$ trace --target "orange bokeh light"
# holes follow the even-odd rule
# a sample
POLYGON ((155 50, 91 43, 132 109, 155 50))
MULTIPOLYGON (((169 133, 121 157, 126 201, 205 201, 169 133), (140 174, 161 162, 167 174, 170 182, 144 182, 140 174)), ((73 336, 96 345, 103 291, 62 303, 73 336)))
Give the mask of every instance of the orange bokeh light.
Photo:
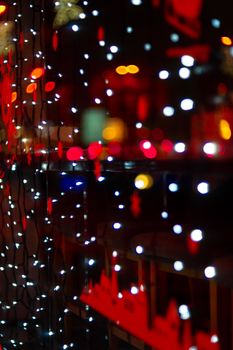
POLYGON ((103 130, 102 135, 105 140, 109 142, 110 141, 114 141, 121 142, 123 139, 125 135, 125 126, 122 120, 118 118, 109 118, 106 123, 106 125, 103 130))
POLYGON ((41 77, 44 73, 44 69, 39 67, 40 68, 35 68, 31 73, 31 78, 33 79, 37 79, 41 77))
POLYGON ((11 97, 11 103, 15 102, 17 98, 17 92, 12 92, 11 97))
POLYGON ((232 45, 232 41, 231 38, 227 37, 228 36, 225 36, 221 37, 221 39, 222 44, 223 44, 227 46, 231 46, 232 45))
POLYGON ((6 6, 4 5, 0 5, 0 15, 6 11, 6 6))
POLYGON ((131 74, 135 74, 139 72, 139 67, 135 65, 128 65, 126 68, 129 74, 130 73, 131 74))
POLYGON ((135 65, 131 65, 125 66, 121 65, 116 68, 116 72, 120 75, 126 75, 127 73, 134 74, 138 73, 139 71, 139 67, 135 65))
POLYGON ((116 72, 120 75, 124 75, 128 73, 128 71, 126 67, 124 66, 119 66, 116 68, 116 72))
POLYGON ((37 87, 37 83, 32 83, 28 85, 26 89, 26 92, 29 94, 34 92, 35 90, 36 92, 37 87))

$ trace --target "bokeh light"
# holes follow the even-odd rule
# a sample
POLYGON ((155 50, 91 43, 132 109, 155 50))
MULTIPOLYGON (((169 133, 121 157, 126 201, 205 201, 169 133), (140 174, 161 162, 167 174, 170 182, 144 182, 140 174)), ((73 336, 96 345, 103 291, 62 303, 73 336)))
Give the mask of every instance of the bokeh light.
POLYGON ((129 65, 125 68, 127 68, 127 72, 131 74, 135 74, 139 72, 139 67, 135 65, 129 65))
POLYGON ((35 68, 31 73, 31 78, 34 79, 38 79, 43 76, 44 72, 44 68, 38 67, 39 68, 35 68))
POLYGON ((182 226, 179 224, 175 224, 173 227, 173 232, 176 234, 181 234, 183 231, 182 226))
POLYGON ((128 71, 126 67, 127 66, 120 65, 122 66, 118 66, 116 69, 116 72, 120 75, 124 75, 128 73, 128 71))
POLYGON ((228 121, 223 119, 219 121, 221 122, 220 123, 219 128, 221 137, 225 140, 229 140, 231 138, 232 134, 230 125, 228 121))
POLYGON ((184 304, 183 304, 181 305, 180 305, 178 309, 179 311, 180 317, 182 320, 186 320, 190 318, 191 316, 188 306, 184 304))
POLYGON ((48 81, 45 85, 45 91, 48 92, 52 92, 50 91, 54 90, 55 86, 55 82, 52 81, 48 81))
POLYGON ((193 66, 195 61, 193 57, 189 55, 183 55, 181 58, 181 62, 184 66, 188 67, 192 67, 193 66))
POLYGON ((197 242, 201 241, 203 238, 203 234, 202 230, 198 229, 193 229, 195 230, 192 230, 190 234, 190 239, 191 237, 192 241, 197 242))
POLYGON ((140 174, 138 175, 137 175, 134 181, 135 187, 141 190, 148 189, 153 185, 153 178, 148 174, 140 174))
POLYGON ((123 141, 125 134, 125 127, 124 123, 121 119, 117 118, 110 118, 106 120, 106 125, 103 130, 102 135, 104 140, 109 141, 116 141, 120 142, 123 141))
POLYGON ((185 143, 181 142, 179 142, 175 144, 174 147, 175 152, 180 153, 181 153, 185 152, 186 148, 186 147, 185 143))
POLYGON ((167 70, 163 70, 159 72, 159 78, 163 80, 166 80, 169 76, 169 72, 167 70))
POLYGON ((169 191, 173 192, 177 192, 179 188, 178 184, 176 183, 170 183, 168 187, 169 191))
POLYGON ((179 69, 179 74, 180 78, 184 79, 188 79, 189 78, 191 73, 190 71, 191 70, 185 67, 183 67, 179 69))
POLYGON ((27 84, 26 91, 29 95, 30 94, 37 90, 37 83, 32 83, 28 85, 27 84))
POLYGON ((180 104, 180 106, 182 110, 187 111, 192 110, 194 105, 194 101, 192 99, 186 98, 188 99, 183 99, 180 104))
POLYGON ((135 249, 137 254, 142 254, 144 252, 144 248, 140 245, 138 245, 138 247, 137 245, 135 249))
POLYGON ((209 266, 205 268, 204 273, 207 279, 208 278, 214 278, 216 275, 216 270, 214 266, 209 266))
POLYGON ((208 155, 216 155, 218 151, 218 147, 217 143, 213 142, 208 142, 204 144, 203 149, 204 153, 208 155))
POLYGON ((68 149, 66 155, 67 159, 71 161, 75 161, 80 160, 83 155, 83 149, 79 147, 72 147, 68 149))
POLYGON ((184 265, 182 261, 175 261, 173 265, 175 271, 182 271, 184 269, 184 265))
POLYGON ((197 187, 198 192, 202 194, 207 194, 209 191, 209 183, 205 182, 202 182, 198 184, 197 187))
POLYGON ((231 38, 230 38, 226 36, 222 36, 221 39, 222 44, 226 46, 231 46, 232 45, 232 41, 231 38))
POLYGON ((173 107, 171 106, 166 106, 165 108, 164 106, 163 113, 166 117, 170 117, 173 116, 175 111, 173 107))

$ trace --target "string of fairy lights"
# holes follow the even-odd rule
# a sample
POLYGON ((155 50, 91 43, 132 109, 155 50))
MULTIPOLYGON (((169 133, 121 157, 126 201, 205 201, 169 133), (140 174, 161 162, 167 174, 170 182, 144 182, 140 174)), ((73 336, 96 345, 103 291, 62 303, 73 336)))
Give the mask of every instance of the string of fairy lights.
MULTIPOLYGON (((95 79, 90 79, 94 59, 90 53, 93 49, 83 51, 79 54, 82 58, 75 67, 80 89, 89 96, 90 105, 82 107, 76 94, 66 113, 71 116, 72 123, 66 121, 66 114, 54 126, 47 112, 59 111, 63 98, 60 87, 68 77, 62 71, 54 72, 54 67, 46 61, 46 5, 44 1, 34 0, 27 2, 17 0, 5 5, 5 10, 0 5, 0 36, 5 44, 0 44, 0 52, 5 55, 4 64, 9 63, 9 54, 12 49, 14 80, 11 87, 11 103, 14 109, 12 122, 17 132, 10 153, 6 151, 8 141, 6 131, 1 139, 3 158, 0 199, 0 240, 1 244, 0 263, 0 330, 1 342, 6 349, 21 348, 27 344, 38 344, 41 348, 58 349, 79 348, 79 341, 69 336, 68 321, 71 314, 69 302, 80 305, 77 289, 81 292, 82 282, 87 284, 95 268, 100 273, 102 258, 93 253, 97 248, 98 235, 105 239, 110 233, 126 240, 129 221, 133 222, 144 213, 145 193, 151 193, 149 200, 153 200, 153 196, 160 198, 158 213, 161 227, 166 227, 171 234, 181 236, 192 241, 194 250, 205 241, 208 234, 202 226, 197 225, 187 229, 181 219, 176 217, 169 204, 182 190, 182 183, 176 171, 165 172, 174 176, 164 176, 156 168, 156 160, 184 159, 187 154, 193 156, 189 143, 180 136, 174 139, 165 130, 167 122, 178 120, 181 114, 189 117, 198 111, 197 102, 191 94, 181 98, 174 104, 167 101, 161 107, 157 115, 165 124, 164 130, 154 122, 151 129, 147 123, 147 117, 152 113, 146 95, 148 91, 141 95, 139 91, 144 69, 136 62, 120 61, 119 57, 124 48, 111 39, 102 22, 102 13, 97 1, 93 6, 87 1, 61 0, 53 2, 54 20, 50 29, 55 60, 59 50, 61 30, 68 27, 67 36, 75 34, 74 41, 84 35, 89 21, 95 21, 95 47, 105 66, 113 70, 98 78, 103 82, 94 89, 95 79), (135 119, 122 121, 118 114, 130 107, 130 103, 117 110, 116 115, 111 115, 120 99, 113 99, 121 94, 121 85, 136 97, 135 119), (66 235, 79 252, 81 262, 67 252, 66 235), (69 287, 70 281, 80 278, 80 286, 69 287), (159 195, 155 190, 156 182, 163 177, 159 195), (104 192, 106 196, 100 200, 104 208, 98 208, 98 200, 104 192), (113 176, 118 172, 122 173, 122 179, 113 176), (100 218, 91 211, 95 200, 94 207, 100 218), (132 127, 134 143, 130 140, 132 127), (93 199, 92 190, 99 195, 93 199), (98 231, 105 221, 104 230, 98 231), (85 272, 82 280, 80 268, 85 272), (146 162, 141 172, 141 162, 146 162)), ((161 65, 150 79, 169 85, 176 79, 185 84, 208 70, 208 64, 202 65, 191 55, 183 54, 175 70, 173 62, 161 65)), ((204 159, 219 159, 224 153, 221 145, 225 141, 226 151, 231 137, 231 121, 222 116, 216 123, 218 139, 202 139, 197 153, 204 159)), ((189 191, 204 199, 210 194, 213 186, 208 178, 196 176, 189 191)), ((86 305, 85 330, 88 340, 92 323, 98 327, 95 314, 86 305)), ((228 62, 232 54, 232 43, 230 38, 218 32, 219 43, 228 51, 228 62)), ((217 277, 217 270, 213 264, 202 266, 202 277, 209 279, 217 277)), ((136 24, 124 23, 124 33, 131 41, 137 31, 136 24)), ((178 273, 186 269, 186 262, 182 260, 171 261, 171 268, 178 273)), ((153 52, 153 43, 149 39, 141 44, 141 53, 148 55, 153 52)), ((130 0, 128 4, 129 11, 139 10, 145 5, 143 0, 130 0)), ((178 309, 183 320, 191 317, 188 305, 181 304, 178 309)), ((146 258, 146 247, 140 244, 132 248, 134 253, 146 258)), ((182 36, 172 31, 168 40, 174 45, 179 44, 182 36)), ((214 31, 221 31, 221 22, 217 17, 209 21, 214 31)), ((119 273, 126 267, 118 262, 113 268, 119 273)), ((158 3, 154 8, 151 3, 152 11, 158 11, 158 3)), ((132 286, 132 293, 137 292, 137 287, 132 286)))

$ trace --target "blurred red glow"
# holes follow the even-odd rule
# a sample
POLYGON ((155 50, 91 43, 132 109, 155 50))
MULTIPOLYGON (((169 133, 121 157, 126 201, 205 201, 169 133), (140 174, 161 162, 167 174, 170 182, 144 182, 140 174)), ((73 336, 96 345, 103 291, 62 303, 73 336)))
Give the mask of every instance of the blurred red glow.
POLYGON ((147 96, 143 95, 139 97, 137 109, 138 113, 138 117, 140 121, 144 121, 147 117, 149 108, 148 100, 147 96))
POLYGON ((50 197, 48 197, 47 202, 47 211, 49 215, 52 213, 52 208, 53 210, 52 205, 52 198, 50 197))
POLYGON ((199 20, 199 16, 201 11, 203 0, 194 0, 190 1, 182 0, 166 0, 165 5, 165 16, 168 22, 179 30, 184 33, 190 37, 195 39, 195 38, 199 37, 201 28, 199 20))
POLYGON ((174 11, 177 16, 181 16, 185 18, 194 19, 196 19, 199 15, 201 10, 202 4, 202 0, 195 0, 187 2, 186 0, 167 0, 167 2, 169 5, 173 7, 174 11))
POLYGON ((138 191, 134 191, 130 197, 131 204, 130 209, 134 217, 138 217, 141 211, 141 199, 138 193, 138 191))
POLYGON ((152 0, 152 6, 157 7, 160 5, 160 0, 152 0))
POLYGON ((105 36, 104 29, 101 25, 98 29, 97 36, 98 41, 103 41, 105 36))
POLYGON ((228 92, 228 88, 227 87, 224 83, 219 83, 217 87, 219 94, 224 95, 228 92))
POLYGON ((44 151, 45 153, 46 149, 46 146, 42 143, 37 143, 36 145, 35 143, 34 150, 34 155, 38 157, 42 155, 44 151))
POLYGON ((171 47, 167 49, 166 53, 168 57, 180 57, 184 55, 189 55, 195 58, 197 61, 202 62, 207 62, 209 58, 211 51, 211 49, 209 45, 205 44, 195 44, 195 45, 179 47, 171 47))
POLYGON ((63 154, 63 146, 61 141, 59 141, 58 144, 58 150, 57 151, 59 159, 60 158, 62 158, 63 154))
POLYGON ((162 150, 167 153, 169 153, 173 151, 173 145, 172 141, 168 139, 164 139, 161 144, 162 150))
POLYGON ((152 133, 152 137, 156 140, 162 140, 164 136, 164 134, 163 130, 160 129, 160 128, 156 128, 150 133, 152 133))
POLYGON ((55 31, 52 38, 52 46, 55 52, 57 50, 58 44, 58 36, 57 31, 55 31))
POLYGON ((190 254, 194 255, 198 253, 199 249, 199 242, 196 242, 191 239, 190 236, 187 239, 187 246, 190 253, 190 254))
POLYGON ((120 154, 122 149, 122 147, 120 143, 116 141, 112 141, 108 143, 108 154, 114 156, 116 156, 120 154))
POLYGON ((148 129, 144 127, 141 128, 137 129, 136 130, 137 136, 140 138, 145 138, 149 137, 149 129, 148 129))

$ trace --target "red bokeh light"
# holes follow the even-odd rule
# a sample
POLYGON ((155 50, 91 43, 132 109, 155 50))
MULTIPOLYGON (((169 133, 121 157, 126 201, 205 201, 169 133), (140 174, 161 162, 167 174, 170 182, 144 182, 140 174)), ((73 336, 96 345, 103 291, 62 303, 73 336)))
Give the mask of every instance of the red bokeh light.
POLYGON ((52 91, 55 87, 55 82, 51 81, 50 81, 46 83, 45 86, 45 91, 48 92, 52 91))
POLYGON ((150 149, 152 145, 150 141, 148 140, 141 140, 139 145, 140 149, 144 152, 144 150, 146 150, 150 149))
POLYGON ((102 153, 103 147, 99 142, 92 142, 88 147, 88 155, 89 159, 93 160, 97 158, 102 153))
POLYGON ((145 157, 151 159, 156 157, 157 155, 157 151, 155 147, 156 146, 150 145, 152 146, 148 149, 144 149, 143 154, 144 152, 145 157))
POLYGON ((156 157, 157 155, 157 151, 155 147, 150 141, 146 140, 142 140, 139 145, 140 150, 141 150, 146 158, 150 158, 151 159, 156 157))
POLYGON ((122 147, 120 143, 115 141, 112 141, 108 143, 108 154, 114 156, 116 156, 120 154, 122 150, 122 147))
POLYGON ((67 159, 71 161, 75 161, 80 160, 80 159, 83 155, 83 149, 79 147, 73 147, 69 148, 69 149, 66 154, 67 159))
POLYGON ((174 148, 172 141, 168 139, 164 139, 161 144, 161 147, 164 152, 169 153, 173 151, 173 146, 174 148))

